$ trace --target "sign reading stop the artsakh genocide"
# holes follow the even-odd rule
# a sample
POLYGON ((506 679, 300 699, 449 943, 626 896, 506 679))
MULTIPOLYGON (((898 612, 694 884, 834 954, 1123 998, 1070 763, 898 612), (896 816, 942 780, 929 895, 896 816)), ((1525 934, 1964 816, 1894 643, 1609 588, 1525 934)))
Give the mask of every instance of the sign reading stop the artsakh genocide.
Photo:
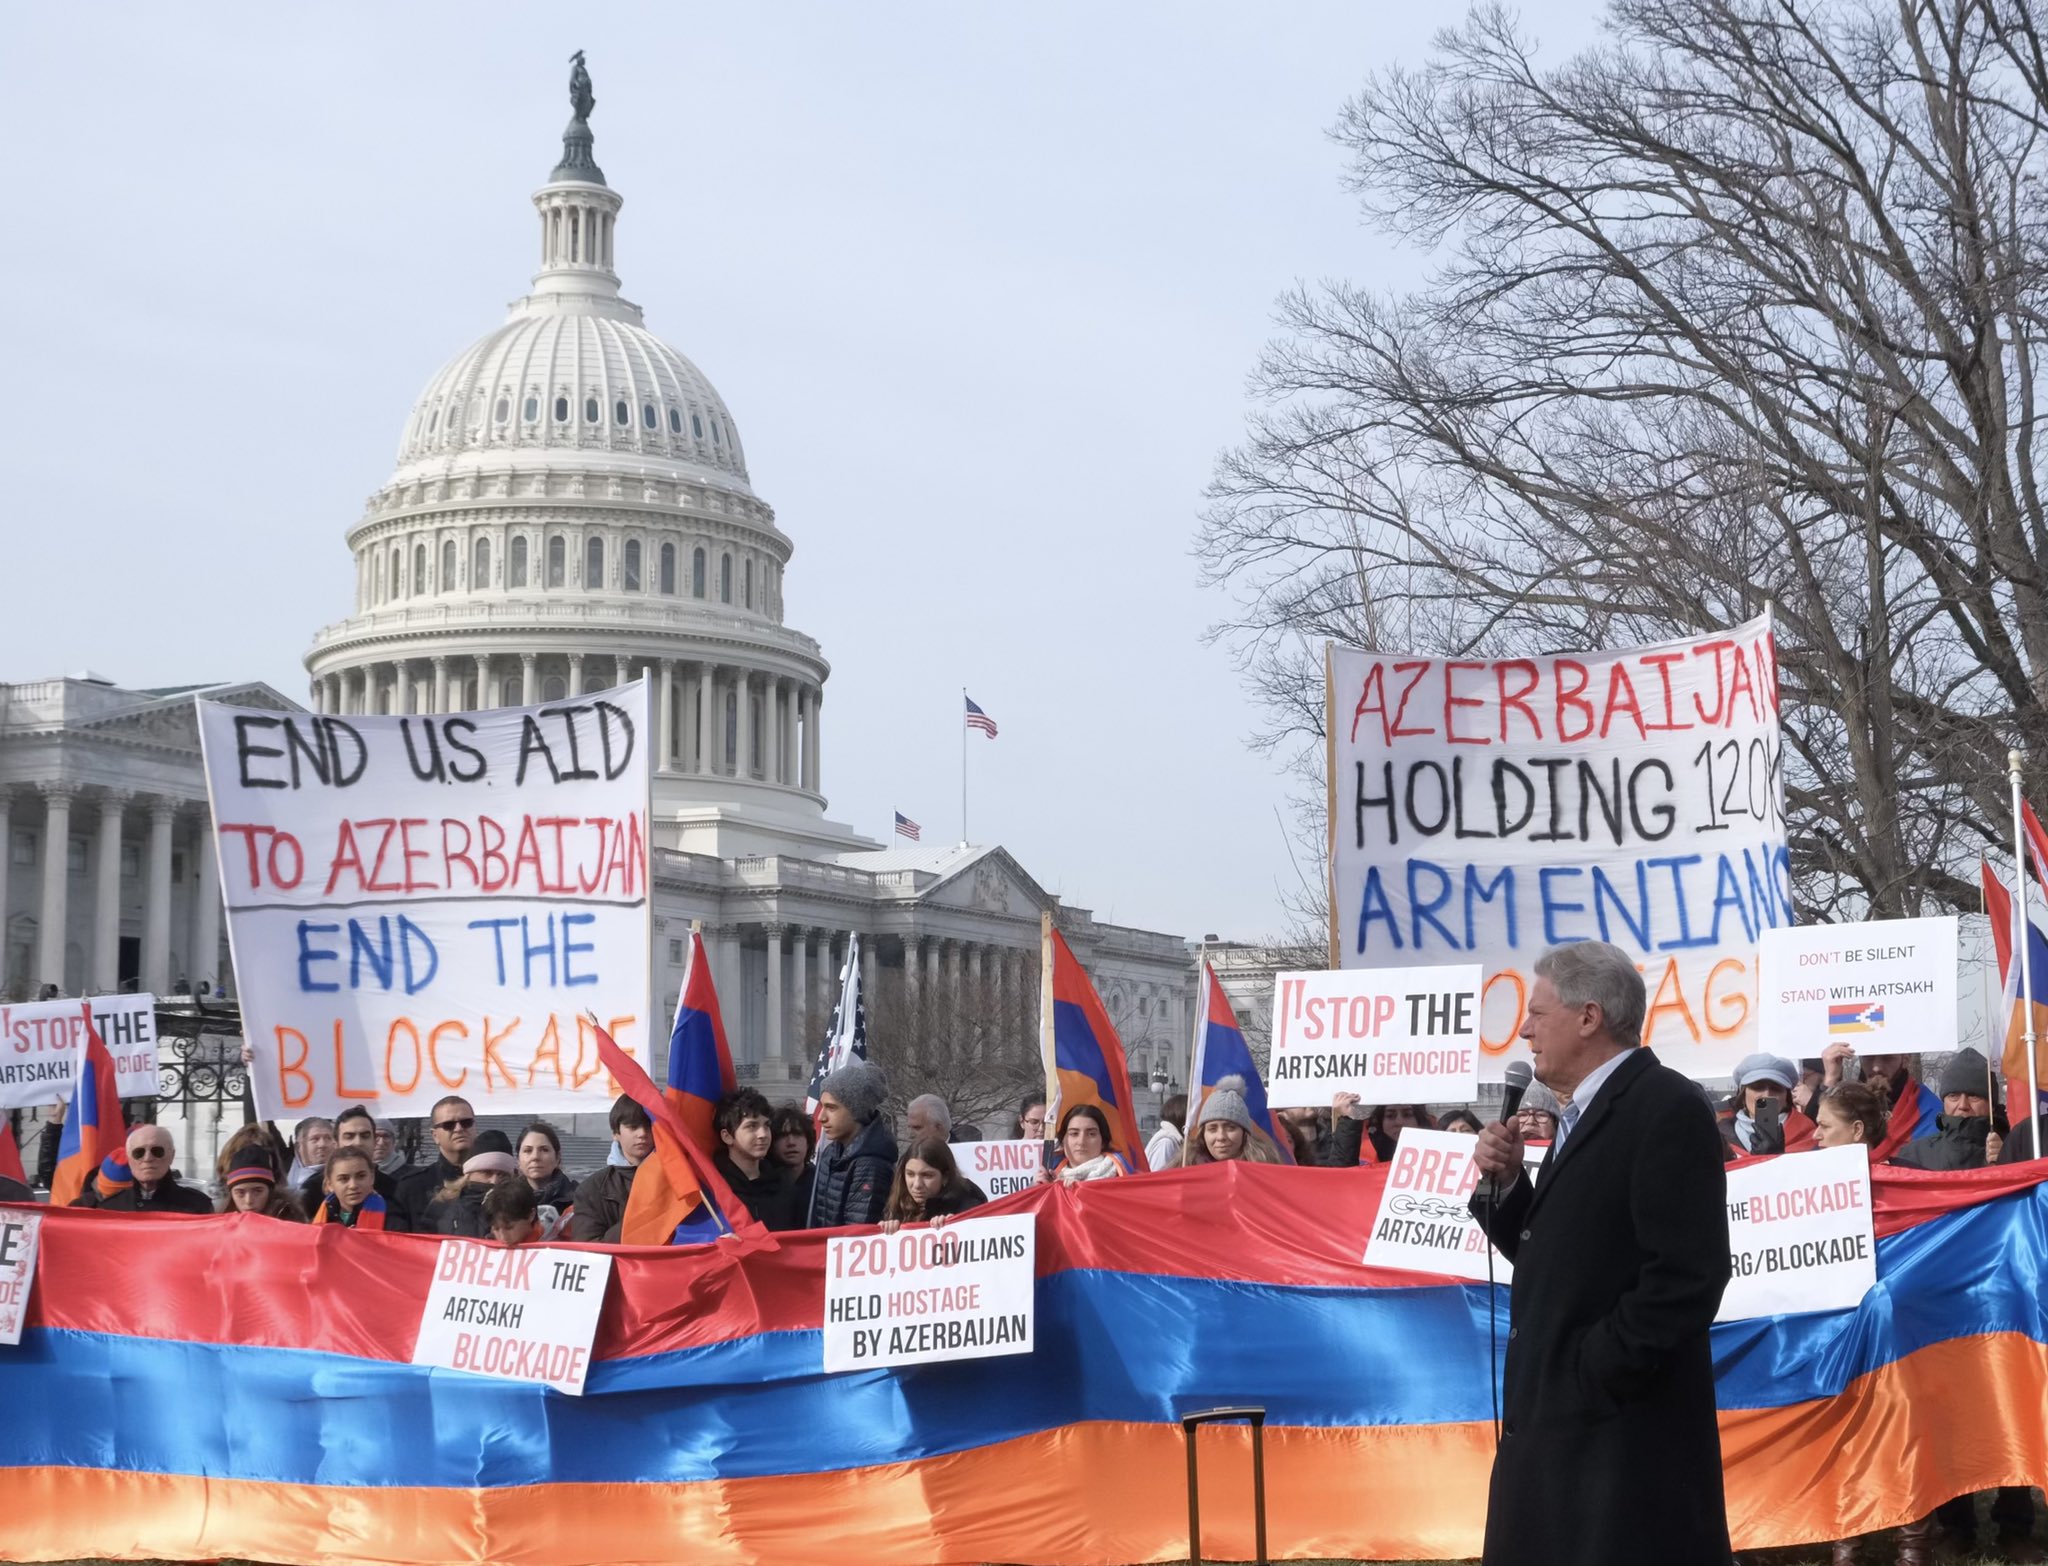
POLYGON ((1327 1106, 1337 1093, 1355 1093, 1367 1104, 1468 1100, 1477 1095, 1480 967, 1472 965, 1422 969, 1324 970, 1279 974, 1275 980, 1267 1102, 1274 1108, 1327 1106))
POLYGON ((1546 946, 1582 939, 1610 940, 1636 957, 1650 994, 1646 1038, 1664 1061, 1696 1077, 1724 1076, 1757 1044, 1755 951, 1760 932, 1794 922, 1783 812, 1777 670, 1767 616, 1725 633, 1622 651, 1505 659, 1416 657, 1331 649, 1329 701, 1333 964, 1367 968, 1480 961, 1486 971, 1481 1028, 1482 1075, 1499 1081, 1508 1062, 1527 1053, 1515 1040, 1531 984, 1531 964, 1546 946))
POLYGON ((70 1097, 84 1055, 86 1007, 90 1007, 93 1023, 114 1062, 118 1092, 122 1098, 154 1097, 158 1087, 155 996, 144 993, 0 1005, 0 1110, 38 1106, 70 1097))
POLYGON ((614 1094, 585 1014, 592 1013, 627 1051, 644 1059, 649 986, 648 693, 641 682, 549 705, 463 714, 346 716, 198 705, 230 936, 260 1116, 292 1118, 365 1102, 381 1115, 422 1115, 444 1094, 461 1094, 486 1114, 605 1109, 614 1094))

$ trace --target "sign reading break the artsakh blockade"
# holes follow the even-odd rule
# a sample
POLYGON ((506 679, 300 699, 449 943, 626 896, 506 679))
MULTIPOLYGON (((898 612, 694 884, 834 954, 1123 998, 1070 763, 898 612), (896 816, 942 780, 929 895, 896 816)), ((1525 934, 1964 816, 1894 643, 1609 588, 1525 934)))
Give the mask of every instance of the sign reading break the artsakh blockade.
POLYGON ((460 1094, 484 1114, 606 1109, 614 1090, 599 1060, 591 1016, 644 1061, 649 999, 648 698, 644 682, 548 705, 460 714, 334 715, 200 705, 200 726, 258 1114, 289 1119, 365 1102, 379 1115, 422 1115, 443 1095, 460 1094))
POLYGON ((1724 1076, 1756 1045, 1758 932, 1794 922, 1783 805, 1777 671, 1768 616, 1725 633, 1622 651, 1505 659, 1413 657, 1332 648, 1328 675, 1333 960, 1343 967, 1402 967, 1477 961, 1483 966, 1481 1075, 1495 1081, 1524 1048, 1516 1041, 1537 957, 1547 946, 1580 939, 1609 940, 1637 957, 1650 995, 1646 1039, 1666 1062, 1696 1077, 1724 1076))

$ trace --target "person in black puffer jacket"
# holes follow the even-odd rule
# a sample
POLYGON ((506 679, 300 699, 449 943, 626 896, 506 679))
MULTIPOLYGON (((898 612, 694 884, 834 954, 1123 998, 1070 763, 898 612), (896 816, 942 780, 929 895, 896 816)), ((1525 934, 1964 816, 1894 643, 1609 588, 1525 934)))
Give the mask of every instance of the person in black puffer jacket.
POLYGON ((898 1153, 892 1129, 881 1113, 888 1089, 883 1071, 866 1061, 856 1059, 825 1078, 820 1091, 820 1123, 824 1136, 816 1161, 806 1227, 826 1228, 877 1223, 883 1215, 898 1153))
POLYGON ((1968 1047, 1953 1054, 1943 1067, 1938 1083, 1943 1108, 1933 1133, 1911 1141, 1894 1156, 1892 1163, 1904 1167, 1938 1172, 1983 1167, 1998 1160, 2003 1144, 1993 1125, 1988 1063, 1984 1054, 1968 1047))
POLYGON ((490 1237, 490 1225, 483 1206, 490 1191, 517 1173, 509 1139, 502 1132, 486 1131, 477 1136, 474 1150, 464 1163, 461 1180, 448 1183, 428 1208, 425 1233, 482 1239, 490 1237))

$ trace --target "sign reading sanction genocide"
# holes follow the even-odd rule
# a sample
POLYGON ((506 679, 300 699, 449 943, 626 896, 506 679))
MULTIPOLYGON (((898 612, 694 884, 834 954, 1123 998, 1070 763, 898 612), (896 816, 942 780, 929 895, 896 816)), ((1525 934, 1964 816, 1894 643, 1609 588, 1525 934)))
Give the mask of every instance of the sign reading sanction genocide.
POLYGON ((1716 1320, 1731 1321, 1788 1313, 1851 1309, 1876 1283, 1875 1250, 1867 1150, 1861 1144, 1771 1157, 1728 1170, 1727 1192, 1732 1271, 1716 1320))
POLYGON ((1323 1107, 1339 1092, 1357 1093, 1368 1105, 1476 1098, 1479 1069, 1480 967, 1469 965, 1448 967, 1316 970, 1276 976, 1267 1093, 1271 1107, 1323 1107))
POLYGON ((22 1207, 0 1207, 0 1345, 14 1346, 19 1342, 35 1274, 42 1213, 22 1207))
POLYGON ((574 1396, 583 1393, 592 1345, 612 1267, 612 1256, 602 1252, 531 1246, 505 1246, 455 1238, 441 1244, 411 1362, 510 1380, 542 1382, 574 1396))
POLYGON ((1761 1018, 1761 1048, 1793 1058, 1818 1056, 1829 1043, 1844 1042, 1860 1053, 1950 1052, 1958 1047, 1958 920, 1952 916, 1814 925, 1763 932, 1759 952, 1761 989, 1766 1001, 1761 1018))
POLYGON ((593 1013, 627 1052, 642 1057, 650 989, 648 699, 644 682, 548 705, 458 714, 343 716, 199 705, 200 728, 258 1115, 293 1119, 364 1102, 380 1115, 424 1115, 441 1096, 460 1093, 485 1114, 605 1110, 615 1092, 597 1054, 593 1013))
POLYGON ((1034 1345, 1035 1293, 1035 1214, 950 1222, 942 1228, 905 1228, 892 1235, 873 1234, 829 1239, 826 1259, 823 1360, 827 1372, 1030 1353, 1034 1345))
POLYGON ((1517 1039, 1538 954, 1549 945, 1597 937, 1634 955, 1648 987, 1646 1038, 1664 1061, 1698 1078, 1723 1076, 1758 1046, 1755 951, 1762 932, 1794 923, 1784 812, 1777 670, 1770 621, 1764 616, 1727 632, 1630 650, 1520 658, 1442 658, 1332 649, 1328 695, 1333 959, 1346 968, 1478 961, 1485 971, 1480 1040, 1485 1079, 1501 1080, 1508 1060, 1528 1057, 1517 1039))
POLYGON ((1005 1140, 950 1144, 950 1150, 961 1173, 978 1185, 991 1201, 1036 1185, 1046 1146, 1041 1140, 1005 1140))
POLYGON ((90 1005, 95 1026, 113 1058, 121 1098, 154 1097, 158 1088, 154 995, 124 994, 54 1001, 0 1004, 0 1110, 44 1105, 70 1096, 85 1052, 85 1007, 90 1005))

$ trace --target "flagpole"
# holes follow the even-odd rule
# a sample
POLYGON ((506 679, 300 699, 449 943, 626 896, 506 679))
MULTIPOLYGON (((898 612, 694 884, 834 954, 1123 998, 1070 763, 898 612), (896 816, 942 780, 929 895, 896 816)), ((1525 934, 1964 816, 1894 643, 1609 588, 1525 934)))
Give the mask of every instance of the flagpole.
POLYGON ((2028 867, 2021 787, 2021 753, 2016 749, 2008 752, 2008 762, 2013 816, 2019 916, 2015 933, 2016 945, 2013 959, 2019 963, 2024 1023, 2024 1046, 2026 1053, 2029 1093, 2026 1118, 2031 1124, 2040 1114, 2033 989, 2030 956, 2032 930, 2028 867))
POLYGON ((960 726, 961 750, 962 832, 961 842, 964 847, 970 840, 968 830, 968 748, 966 737, 967 727, 965 719, 967 696, 966 689, 962 686, 962 707, 959 711, 962 720, 960 726))

